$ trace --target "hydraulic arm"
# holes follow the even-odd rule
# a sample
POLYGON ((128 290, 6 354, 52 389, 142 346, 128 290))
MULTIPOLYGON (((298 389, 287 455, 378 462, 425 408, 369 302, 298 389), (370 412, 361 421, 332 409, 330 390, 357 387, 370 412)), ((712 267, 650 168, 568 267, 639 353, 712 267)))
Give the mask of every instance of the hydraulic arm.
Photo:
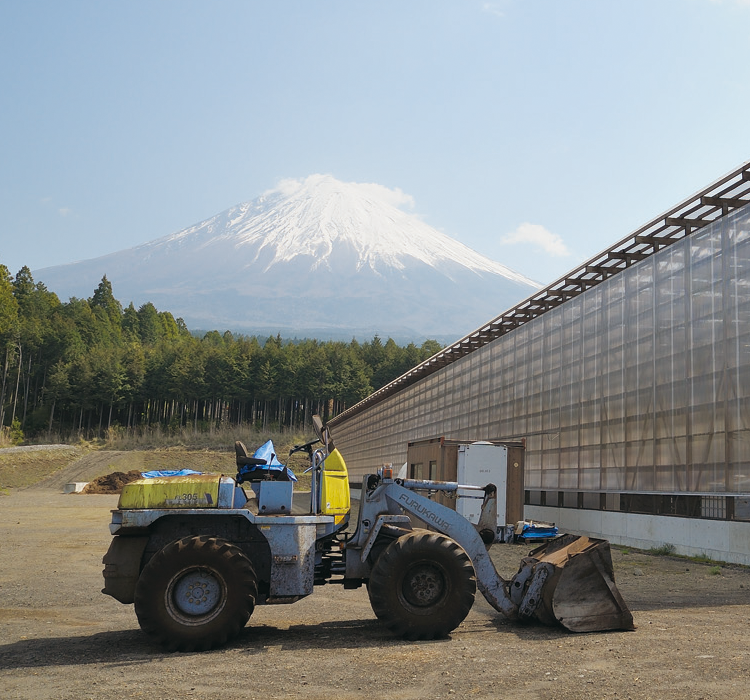
POLYGON ((371 475, 364 478, 358 529, 347 546, 347 550, 358 550, 361 556, 347 556, 347 577, 356 577, 375 543, 388 529, 396 536, 412 523, 408 514, 455 541, 465 550, 474 567, 477 587, 492 606, 511 619, 536 619, 547 624, 559 623, 573 631, 592 631, 610 629, 633 629, 633 619, 615 585, 610 551, 607 541, 585 537, 567 536, 536 549, 523 560, 517 573, 507 582, 497 572, 488 550, 497 528, 496 487, 491 484, 483 488, 450 482, 403 480, 371 475), (474 525, 454 511, 422 495, 419 491, 440 491, 455 492, 459 489, 484 491, 480 522, 474 525))

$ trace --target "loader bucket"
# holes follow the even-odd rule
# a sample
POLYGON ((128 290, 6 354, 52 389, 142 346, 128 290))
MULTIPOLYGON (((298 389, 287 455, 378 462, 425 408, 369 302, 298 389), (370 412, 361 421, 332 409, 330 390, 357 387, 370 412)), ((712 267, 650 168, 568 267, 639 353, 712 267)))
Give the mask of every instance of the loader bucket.
POLYGON ((558 623, 572 632, 587 632, 611 630, 630 630, 635 629, 632 616, 615 583, 609 541, 581 536, 566 535, 533 550, 525 562, 545 562, 554 566, 554 571, 545 582, 542 589, 541 602, 535 613, 535 617, 546 624, 558 623))

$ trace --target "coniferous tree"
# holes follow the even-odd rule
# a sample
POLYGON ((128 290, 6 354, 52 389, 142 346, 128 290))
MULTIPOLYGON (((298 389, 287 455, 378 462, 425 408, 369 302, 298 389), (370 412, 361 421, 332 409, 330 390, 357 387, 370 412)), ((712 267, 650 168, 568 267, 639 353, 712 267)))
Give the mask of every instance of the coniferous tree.
POLYGON ((121 329, 123 311, 120 302, 115 299, 111 284, 105 274, 89 302, 92 308, 100 308, 104 310, 111 323, 113 328, 121 329))
POLYGON ((440 346, 434 341, 400 347, 390 338, 384 342, 377 336, 364 343, 309 340, 286 341, 278 334, 264 340, 212 330, 200 338, 189 333, 184 321, 148 302, 136 309, 131 302, 124 310, 105 275, 89 299, 71 298, 64 304, 40 282, 35 282, 27 266, 14 277, 0 264, 0 360, 3 364, 0 397, 0 425, 7 425, 17 416, 32 433, 56 429, 101 436, 113 424, 129 429, 158 424, 169 429, 189 426, 196 431, 224 423, 252 422, 259 426, 308 430, 313 412, 323 413, 325 420, 350 406, 436 352, 440 346))
POLYGON ((0 264, 0 351, 2 351, 2 375, 0 379, 0 427, 4 426, 5 402, 8 387, 9 373, 15 353, 14 343, 18 322, 18 314, 19 306, 14 294, 14 289, 11 276, 6 266, 0 264))

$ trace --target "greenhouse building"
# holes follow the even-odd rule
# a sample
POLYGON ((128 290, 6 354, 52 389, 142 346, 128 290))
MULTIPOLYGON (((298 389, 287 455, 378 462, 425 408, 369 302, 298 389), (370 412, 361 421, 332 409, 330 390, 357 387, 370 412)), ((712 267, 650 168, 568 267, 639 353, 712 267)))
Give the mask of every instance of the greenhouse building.
POLYGON ((385 464, 405 464, 409 442, 438 438, 462 441, 524 441, 524 518, 556 523, 561 530, 607 538, 614 543, 643 548, 672 545, 677 553, 707 556, 714 560, 750 564, 750 161, 626 237, 597 256, 406 373, 329 422, 330 431, 354 475, 370 472, 385 464))

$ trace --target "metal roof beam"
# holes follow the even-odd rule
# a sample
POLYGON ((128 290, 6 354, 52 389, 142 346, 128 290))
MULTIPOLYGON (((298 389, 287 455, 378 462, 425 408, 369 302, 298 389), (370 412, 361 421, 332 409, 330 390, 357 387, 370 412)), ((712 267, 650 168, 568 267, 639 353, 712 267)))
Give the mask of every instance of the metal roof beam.
POLYGON ((731 209, 738 208, 750 204, 750 201, 737 197, 713 196, 703 196, 700 201, 702 205, 709 206, 720 207, 722 211, 722 215, 727 215, 731 209))
POLYGON ((667 217, 664 223, 668 226, 675 226, 687 229, 687 230, 700 228, 710 223, 710 220, 679 217, 667 217))
POLYGON ((619 251, 610 251, 607 256, 607 260, 623 260, 629 265, 640 261, 650 256, 647 253, 619 251))
POLYGON ((656 252, 662 248, 670 245, 678 240, 674 235, 658 237, 651 235, 646 236, 635 236, 635 242, 639 244, 644 244, 652 247, 654 252, 656 252))
POLYGON ((610 276, 618 272, 622 271, 623 268, 615 265, 611 266, 592 265, 590 266, 586 266, 586 272, 589 273, 605 276, 610 276))
POLYGON ((574 286, 584 288, 587 286, 588 281, 578 278, 566 278, 564 281, 566 286, 574 286))

